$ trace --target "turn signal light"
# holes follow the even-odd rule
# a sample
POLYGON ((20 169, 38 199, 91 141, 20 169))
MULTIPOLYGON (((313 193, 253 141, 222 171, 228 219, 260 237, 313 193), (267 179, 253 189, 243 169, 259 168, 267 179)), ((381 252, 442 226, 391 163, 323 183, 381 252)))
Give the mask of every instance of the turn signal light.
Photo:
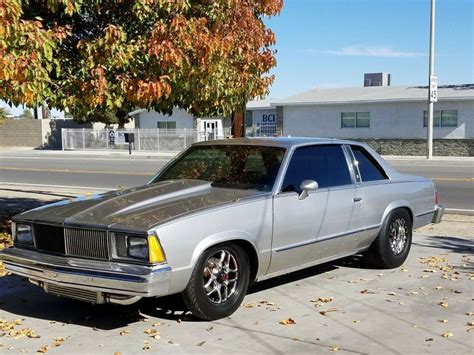
POLYGON ((163 251, 157 237, 153 235, 149 235, 148 238, 149 260, 150 263, 162 263, 166 261, 166 259, 163 251))

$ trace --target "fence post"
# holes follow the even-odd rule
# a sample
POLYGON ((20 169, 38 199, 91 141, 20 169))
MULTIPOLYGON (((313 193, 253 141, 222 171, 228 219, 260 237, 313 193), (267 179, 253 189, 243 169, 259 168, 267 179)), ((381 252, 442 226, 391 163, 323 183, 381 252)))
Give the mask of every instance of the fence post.
POLYGON ((64 138, 65 139, 64 133, 65 129, 63 128, 61 128, 61 139, 62 151, 66 150, 65 149, 64 145, 65 146, 64 138))
POLYGON ((106 145, 106 149, 108 152, 109 148, 109 133, 107 128, 105 128, 105 133, 106 145))
POLYGON ((188 147, 187 146, 187 131, 185 127, 184 129, 184 148, 188 147))
POLYGON ((140 151, 141 149, 141 142, 140 129, 136 129, 137 133, 138 143, 138 149, 136 149, 140 151))
POLYGON ((85 150, 85 128, 83 128, 82 131, 82 145, 83 149, 81 150, 85 150))
POLYGON ((160 131, 158 127, 157 129, 156 133, 157 131, 156 137, 157 135, 157 150, 159 153, 160 149, 160 131))

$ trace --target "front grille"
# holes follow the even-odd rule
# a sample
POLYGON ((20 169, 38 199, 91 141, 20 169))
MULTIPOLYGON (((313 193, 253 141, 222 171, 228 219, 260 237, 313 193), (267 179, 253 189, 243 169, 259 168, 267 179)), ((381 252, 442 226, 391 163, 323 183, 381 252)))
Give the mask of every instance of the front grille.
POLYGON ((104 260, 108 260, 108 239, 106 231, 98 230, 93 230, 70 228, 64 228, 64 235, 66 255, 74 256, 104 260))
POLYGON ((44 286, 44 290, 48 293, 63 297, 75 299, 92 303, 103 303, 103 299, 102 294, 98 292, 80 289, 68 287, 45 283, 44 286))
POLYGON ((64 254, 65 252, 64 236, 63 227, 41 224, 34 224, 33 228, 33 232, 35 241, 36 248, 44 251, 57 253, 64 254))

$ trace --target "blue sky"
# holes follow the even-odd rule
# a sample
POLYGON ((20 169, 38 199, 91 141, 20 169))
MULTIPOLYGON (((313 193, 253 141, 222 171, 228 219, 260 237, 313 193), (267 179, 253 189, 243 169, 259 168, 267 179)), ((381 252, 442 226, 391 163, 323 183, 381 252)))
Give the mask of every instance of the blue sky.
MULTIPOLYGON (((284 0, 284 7, 280 15, 266 20, 266 24, 277 34, 277 67, 272 71, 277 77, 271 89, 269 97, 280 98, 313 88, 362 86, 364 73, 384 71, 392 74, 392 85, 426 85, 428 80, 429 25, 430 0, 284 0)), ((438 76, 440 85, 447 84, 474 83, 473 30, 474 0, 436 0, 436 55, 435 72, 438 76)))

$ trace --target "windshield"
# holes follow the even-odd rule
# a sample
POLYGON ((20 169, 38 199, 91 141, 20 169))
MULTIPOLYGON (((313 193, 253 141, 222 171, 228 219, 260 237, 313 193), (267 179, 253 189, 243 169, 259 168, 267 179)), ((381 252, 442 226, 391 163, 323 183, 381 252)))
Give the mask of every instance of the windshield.
POLYGON ((161 182, 166 180, 187 179, 211 181, 214 187, 245 189, 253 189, 261 191, 271 191, 285 153, 285 149, 276 147, 241 145, 214 145, 210 146, 194 146, 187 150, 184 155, 179 158, 159 174, 151 183, 161 182))

